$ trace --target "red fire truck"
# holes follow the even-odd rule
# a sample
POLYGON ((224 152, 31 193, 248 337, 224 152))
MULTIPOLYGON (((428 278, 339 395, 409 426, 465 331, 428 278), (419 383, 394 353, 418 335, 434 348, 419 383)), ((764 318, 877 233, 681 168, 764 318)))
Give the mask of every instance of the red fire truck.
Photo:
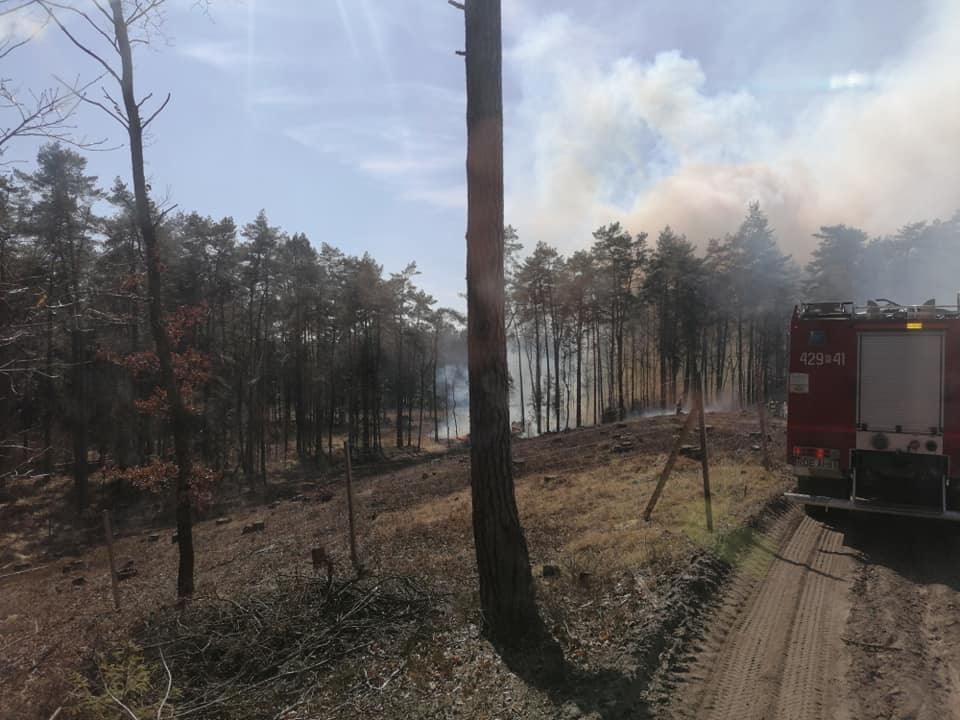
POLYGON ((960 300, 956 307, 938 307, 933 300, 921 306, 902 306, 887 300, 877 300, 860 309, 850 302, 802 304, 795 309, 791 329, 787 443, 788 460, 797 479, 797 490, 786 497, 804 503, 812 513, 834 508, 960 520, 960 300))

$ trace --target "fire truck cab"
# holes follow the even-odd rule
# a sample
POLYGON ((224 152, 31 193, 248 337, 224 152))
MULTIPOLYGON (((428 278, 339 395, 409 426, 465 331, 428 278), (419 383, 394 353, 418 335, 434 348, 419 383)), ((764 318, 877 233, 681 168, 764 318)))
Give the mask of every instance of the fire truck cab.
POLYGON ((797 480, 797 489, 786 496, 814 508, 843 508, 853 510, 960 520, 960 307, 938 307, 934 301, 917 306, 905 306, 879 299, 860 309, 851 302, 809 303, 796 306, 791 323, 788 401, 787 454, 797 480))

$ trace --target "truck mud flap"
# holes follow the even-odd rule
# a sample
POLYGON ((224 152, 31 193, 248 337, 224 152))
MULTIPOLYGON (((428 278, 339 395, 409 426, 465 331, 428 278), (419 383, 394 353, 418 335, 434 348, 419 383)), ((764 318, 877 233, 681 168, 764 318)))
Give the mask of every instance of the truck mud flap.
POLYGON ((832 497, 791 492, 783 494, 786 499, 808 505, 862 512, 867 512, 934 519, 941 519, 960 522, 960 512, 951 510, 905 506, 862 501, 854 501, 832 497))

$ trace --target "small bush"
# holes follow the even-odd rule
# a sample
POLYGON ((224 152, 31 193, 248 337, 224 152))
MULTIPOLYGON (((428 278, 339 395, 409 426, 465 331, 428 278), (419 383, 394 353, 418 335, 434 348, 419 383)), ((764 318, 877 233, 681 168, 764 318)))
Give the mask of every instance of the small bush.
POLYGON ((76 720, 103 720, 117 718, 130 719, 130 712, 139 718, 172 718, 177 694, 168 683, 168 676, 160 662, 148 662, 139 646, 130 642, 106 655, 96 658, 90 676, 79 675, 75 676, 74 705, 67 711, 67 716, 76 720))

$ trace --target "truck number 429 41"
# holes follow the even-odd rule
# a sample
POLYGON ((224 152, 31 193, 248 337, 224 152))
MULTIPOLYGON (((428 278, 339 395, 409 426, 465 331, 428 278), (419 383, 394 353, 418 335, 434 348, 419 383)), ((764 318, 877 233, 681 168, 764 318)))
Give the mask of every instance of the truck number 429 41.
POLYGON ((846 365, 846 358, 845 353, 841 352, 834 353, 816 352, 805 352, 800 355, 800 363, 806 366, 813 366, 836 365, 842 367, 846 365))

